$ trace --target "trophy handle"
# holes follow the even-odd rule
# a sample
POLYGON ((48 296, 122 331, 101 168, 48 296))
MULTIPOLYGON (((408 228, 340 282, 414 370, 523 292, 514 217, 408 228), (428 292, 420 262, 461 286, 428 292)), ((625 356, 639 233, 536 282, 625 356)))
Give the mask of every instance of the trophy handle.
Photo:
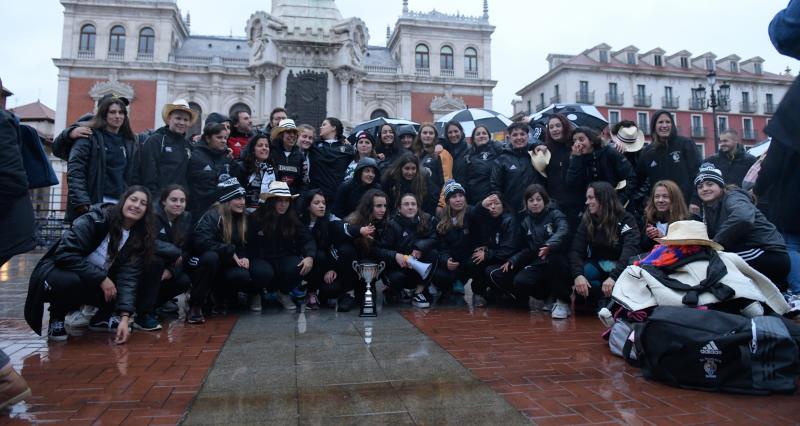
POLYGON ((359 264, 358 261, 353 261, 352 263, 352 267, 355 272, 358 273, 359 273, 359 267, 358 269, 359 264))
POLYGON ((381 261, 379 264, 378 269, 378 273, 376 274, 376 278, 383 272, 386 266, 386 262, 385 261, 381 261))

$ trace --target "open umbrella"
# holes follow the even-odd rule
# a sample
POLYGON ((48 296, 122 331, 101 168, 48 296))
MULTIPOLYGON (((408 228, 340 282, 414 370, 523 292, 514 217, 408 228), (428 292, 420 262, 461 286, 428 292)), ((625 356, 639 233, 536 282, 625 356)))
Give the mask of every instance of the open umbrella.
POLYGON ((377 136, 377 129, 384 124, 391 124, 396 127, 402 125, 413 125, 417 129, 419 128, 419 124, 410 120, 395 118, 389 118, 379 117, 356 125, 349 134, 354 135, 363 130, 369 131, 373 136, 377 136))
POLYGON ((529 116, 531 128, 540 128, 545 126, 550 116, 557 113, 564 115, 571 122, 576 126, 587 127, 600 131, 608 125, 608 121, 598 109, 594 105, 576 104, 551 104, 551 105, 529 116))
POLYGON ((469 137, 476 126, 486 126, 490 133, 504 131, 512 122, 509 118, 497 112, 491 110, 478 108, 469 108, 452 112, 439 118, 435 123, 441 136, 444 132, 444 127, 446 123, 453 120, 459 122, 463 128, 465 136, 469 137))

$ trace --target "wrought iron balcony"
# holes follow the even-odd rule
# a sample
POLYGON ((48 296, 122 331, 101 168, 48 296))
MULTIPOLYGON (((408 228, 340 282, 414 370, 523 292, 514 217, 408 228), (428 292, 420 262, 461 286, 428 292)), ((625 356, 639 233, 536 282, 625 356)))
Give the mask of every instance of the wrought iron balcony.
POLYGON ((667 109, 678 109, 679 107, 679 97, 668 97, 664 96, 666 97, 662 97, 662 108, 667 109))
POLYGON ((774 103, 765 103, 764 106, 764 113, 767 114, 774 114, 776 109, 776 107, 774 103))
POLYGON ((726 112, 730 112, 731 108, 729 100, 725 98, 720 98, 719 97, 718 102, 716 109, 717 111, 726 112))
POLYGON ((697 110, 701 111, 706 109, 706 103, 704 99, 702 98, 694 98, 694 97, 690 99, 689 104, 689 109, 692 110, 697 110))
POLYGON ((546 105, 544 103, 540 103, 536 105, 536 110, 534 111, 540 111, 544 109, 546 105))
POLYGON ((576 102, 576 103, 587 104, 594 104, 594 91, 589 92, 587 91, 578 91, 575 96, 576 102))
POLYGON ((707 133, 706 131, 706 127, 701 126, 699 127, 691 127, 691 137, 694 138, 705 138, 707 133))
POLYGON ((561 95, 557 95, 550 98, 550 103, 561 103, 560 96, 561 95))
POLYGON ((757 110, 757 103, 755 102, 740 102, 740 112, 743 113, 755 113, 757 110))
POLYGON ((606 104, 612 106, 622 106, 624 103, 624 94, 620 93, 612 93, 608 92, 610 93, 606 93, 606 104))
POLYGON ((639 107, 651 107, 652 103, 652 95, 635 95, 634 98, 634 106, 639 107))
POLYGON ((755 129, 751 128, 745 128, 742 133, 742 139, 745 140, 755 140, 757 135, 755 129))

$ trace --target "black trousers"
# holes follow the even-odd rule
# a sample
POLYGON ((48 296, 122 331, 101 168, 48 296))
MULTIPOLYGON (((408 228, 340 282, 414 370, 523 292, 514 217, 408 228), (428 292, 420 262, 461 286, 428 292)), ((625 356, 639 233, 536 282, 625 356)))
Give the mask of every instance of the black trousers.
MULTIPOLYGON (((469 259, 464 260, 459 262, 459 266, 454 270, 449 270, 447 266, 447 256, 440 256, 439 261, 433 274, 433 284, 444 293, 451 291, 455 282, 459 280, 464 283, 471 278, 473 279, 473 292, 475 287, 476 276, 482 275, 482 270, 479 268, 469 259)), ((481 287, 485 289, 485 282, 481 287)), ((486 281, 481 277, 482 282, 486 281)))
POLYGON ((63 320, 68 312, 79 309, 81 305, 85 304, 99 307, 96 318, 103 318, 113 313, 115 306, 115 301, 106 302, 99 284, 90 284, 83 282, 76 273, 56 267, 47 275, 45 282, 49 285, 49 289, 47 300, 50 304, 50 320, 63 320))
POLYGON ((233 259, 221 259, 215 251, 207 251, 200 256, 197 263, 190 271, 192 286, 189 304, 193 307, 202 306, 206 299, 212 291, 218 296, 224 298, 231 296, 238 291, 243 291, 251 293, 258 291, 258 285, 251 279, 252 261, 250 270, 242 268, 234 264, 233 259))
POLYGON ((788 253, 784 252, 765 252, 754 259, 747 261, 749 265, 768 278, 778 287, 781 292, 785 292, 788 288, 788 283, 787 278, 791 268, 791 262, 788 253))
MULTIPOLYGON (((355 248, 352 245, 348 244, 336 249, 330 254, 318 251, 318 255, 315 259, 314 267, 306 278, 310 289, 318 291, 319 300, 333 299, 337 298, 349 291, 354 290, 357 278, 351 264, 356 258, 355 248), (324 276, 330 270, 334 270, 338 277, 330 283, 324 282, 324 276), (329 255, 332 257, 335 263, 332 269, 325 265, 329 255)), ((363 291, 363 282, 361 285, 363 291)))
POLYGON ((536 263, 526 266, 517 272, 513 279, 512 290, 517 297, 525 299, 530 296, 540 300, 543 300, 549 296, 553 296, 560 301, 570 303, 571 283, 567 261, 563 256, 548 256, 548 257, 546 262, 536 263))
POLYGON ((142 314, 147 314, 153 311, 157 307, 176 296, 188 290, 191 286, 191 280, 187 273, 181 268, 176 268, 173 277, 167 280, 161 280, 164 270, 166 269, 164 259, 158 256, 154 256, 153 260, 145 268, 144 273, 137 289, 137 313, 142 314))
POLYGON ((293 289, 299 286, 303 277, 300 274, 301 267, 297 266, 302 260, 301 256, 291 255, 288 255, 277 258, 269 259, 250 259, 250 268, 253 280, 259 288, 265 288, 270 291, 279 291, 284 294, 288 294, 293 289))

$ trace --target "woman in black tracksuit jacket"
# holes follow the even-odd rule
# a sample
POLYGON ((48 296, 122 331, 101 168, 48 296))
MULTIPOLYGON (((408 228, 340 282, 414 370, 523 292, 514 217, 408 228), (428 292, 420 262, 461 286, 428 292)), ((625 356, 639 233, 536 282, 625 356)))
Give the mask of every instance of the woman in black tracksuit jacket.
POLYGON ((152 204, 156 223, 157 237, 154 256, 149 264, 145 265, 144 278, 140 283, 137 301, 137 315, 132 327, 147 331, 161 328, 151 311, 190 288, 191 280, 184 269, 184 261, 189 259, 187 243, 191 233, 192 219, 190 213, 186 211, 186 190, 178 184, 171 184, 166 186, 160 195, 159 201, 152 204))
POLYGON ((272 144, 269 158, 275 168, 276 180, 287 182, 292 194, 299 195, 304 188, 304 168, 305 156, 296 142, 298 133, 297 129, 288 129, 279 127, 272 130, 272 144))
POLYGON ((39 261, 31 274, 25 308, 25 319, 37 335, 41 333, 42 317, 45 301, 50 303, 50 316, 48 334, 50 340, 65 341, 68 337, 64 324, 65 315, 70 311, 77 309, 83 304, 97 306, 99 310, 90 321, 90 328, 99 331, 116 332, 116 343, 125 343, 129 335, 129 320, 136 307, 136 290, 144 266, 152 259, 155 243, 155 227, 153 223, 149 191, 141 186, 132 186, 122 194, 117 204, 99 204, 91 207, 89 211, 75 220, 72 225, 39 261))
POLYGON ((516 273, 513 282, 513 291, 518 300, 527 302, 530 296, 542 301, 551 295, 563 307, 555 318, 565 318, 563 308, 567 309, 566 314, 569 315, 570 293, 570 279, 566 255, 569 248, 569 226, 566 216, 550 204, 550 199, 543 185, 533 184, 526 189, 524 197, 527 207, 521 216, 520 235, 524 242, 520 250, 509 259, 510 266, 516 273))
POLYGON ((241 175, 236 164, 229 155, 229 151, 226 139, 229 132, 222 123, 213 123, 205 126, 201 138, 194 147, 187 171, 187 180, 189 184, 189 210, 195 220, 199 219, 217 199, 217 187, 221 176, 237 176, 241 175))
POLYGON ((335 201, 332 201, 332 213, 339 218, 343 218, 347 216, 356 209, 361 198, 366 192, 372 189, 381 189, 380 180, 380 173, 378 164, 375 159, 368 157, 360 159, 357 164, 352 178, 346 180, 340 185, 336 195, 335 201))
MULTIPOLYGON (((282 182, 274 182, 267 193, 265 202, 251 217, 252 221, 249 225, 249 240, 248 251, 251 257, 254 280, 265 285, 269 291, 279 291, 282 305, 288 310, 295 309, 294 300, 305 298, 305 290, 301 285, 301 281, 312 269, 317 250, 316 244, 307 227, 302 224, 291 204, 296 195, 290 194, 289 186, 282 182)), ((260 310, 258 305, 259 299, 251 300, 251 310, 260 310)))
POLYGON ((397 211, 400 197, 406 193, 413 193, 421 202, 420 209, 430 215, 435 215, 439 197, 439 193, 431 177, 427 176, 417 156, 412 153, 408 152, 400 156, 383 176, 381 186, 389 197, 389 206, 391 211, 397 211))
POLYGON ((504 266, 519 247, 519 228, 515 216, 505 203, 503 194, 495 191, 490 193, 482 202, 480 206, 476 206, 477 218, 473 222, 476 226, 476 248, 472 256, 472 260, 483 273, 478 275, 473 281, 472 289, 476 296, 475 305, 479 307, 485 305, 484 297, 489 281, 499 290, 510 293, 513 273, 510 269, 504 266))
POLYGON ((636 219, 622 207, 612 186, 605 181, 591 182, 586 192, 586 210, 575 234, 569 254, 569 261, 576 294, 582 297, 595 300, 600 308, 605 307, 605 303, 610 296, 615 282, 628 264, 632 256, 639 254, 640 234, 636 219))
POLYGON ((472 144, 469 148, 465 156, 466 168, 466 181, 458 181, 463 184, 467 195, 467 200, 470 205, 475 205, 480 203, 492 190, 490 178, 495 165, 495 159, 498 152, 501 148, 497 142, 491 140, 491 134, 486 126, 477 126, 472 133, 472 144))
POLYGON ((404 289, 415 289, 415 294, 412 300, 414 306, 420 308, 426 308, 430 307, 429 295, 427 291, 430 275, 424 279, 413 269, 409 261, 412 258, 424 263, 433 263, 435 268, 436 254, 434 249, 436 220, 425 212, 420 212, 416 196, 410 192, 401 196, 398 211, 389 221, 380 241, 378 252, 381 259, 388 263, 384 273, 389 287, 396 291, 404 289))
POLYGON ((217 194, 217 201, 198 221, 193 230, 190 247, 192 256, 189 260, 190 275, 193 285, 189 302, 190 310, 186 320, 191 324, 205 323, 202 308, 207 298, 213 291, 215 298, 215 312, 224 314, 226 299, 235 295, 236 291, 243 291, 258 295, 264 284, 251 278, 251 262, 246 253, 247 235, 248 228, 245 213, 245 192, 236 178, 229 178, 218 185, 217 194))
POLYGON ((451 291, 455 281, 460 280, 465 283, 477 274, 477 269, 471 259, 475 247, 474 236, 471 231, 475 220, 475 208, 467 204, 465 191, 463 187, 455 181, 451 180, 446 183, 444 189, 445 206, 436 227, 436 248, 438 256, 438 260, 432 281, 443 294, 451 291))

